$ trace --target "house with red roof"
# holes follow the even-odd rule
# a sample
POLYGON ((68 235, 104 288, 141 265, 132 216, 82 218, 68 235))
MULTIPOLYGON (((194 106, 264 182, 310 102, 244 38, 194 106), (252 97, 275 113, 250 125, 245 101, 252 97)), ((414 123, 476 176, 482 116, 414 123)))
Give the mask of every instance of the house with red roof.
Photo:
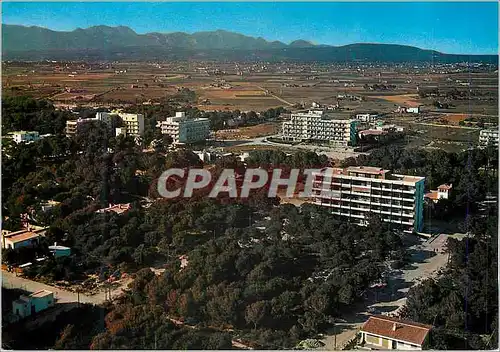
POLYGON ((435 203, 437 203, 439 199, 449 199, 449 196, 451 192, 452 186, 452 184, 442 184, 436 189, 438 190, 432 190, 424 195, 424 198, 428 199, 434 202, 435 203))
POLYGON ((423 350, 428 340, 432 326, 381 315, 372 315, 360 330, 361 338, 359 347, 363 349, 374 350, 423 350))

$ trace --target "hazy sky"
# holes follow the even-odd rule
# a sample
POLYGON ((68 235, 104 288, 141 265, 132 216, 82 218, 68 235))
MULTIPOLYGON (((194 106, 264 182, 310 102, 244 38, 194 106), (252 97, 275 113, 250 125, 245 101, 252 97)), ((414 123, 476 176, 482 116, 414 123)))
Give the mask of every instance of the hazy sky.
POLYGON ((498 54, 498 2, 451 2, 363 3, 346 2, 342 3, 280 2, 271 3, 231 2, 220 3, 156 2, 110 2, 106 3, 90 2, 68 2, 64 3, 50 2, 23 3, 19 2, 2 2, 3 23, 41 26, 56 30, 72 30, 78 27, 83 28, 102 24, 111 26, 122 25, 127 26, 139 33, 181 31, 190 33, 200 31, 223 29, 253 36, 260 36, 266 39, 287 42, 297 39, 303 39, 324 44, 341 45, 359 42, 391 43, 412 45, 428 49, 433 49, 448 53, 479 54, 498 54))

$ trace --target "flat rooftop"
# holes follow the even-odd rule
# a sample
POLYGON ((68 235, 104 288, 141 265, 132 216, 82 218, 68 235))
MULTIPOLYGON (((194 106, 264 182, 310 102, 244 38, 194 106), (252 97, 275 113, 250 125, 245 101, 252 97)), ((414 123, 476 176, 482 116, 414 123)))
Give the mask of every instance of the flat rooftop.
POLYGON ((373 174, 382 175, 387 173, 391 171, 389 170, 385 170, 381 168, 377 167, 363 166, 351 166, 346 169, 347 172, 352 172, 369 174, 373 174))
POLYGON ((31 294, 30 296, 34 298, 40 298, 45 297, 51 295, 53 295, 53 292, 46 290, 39 290, 41 291, 37 291, 31 294))
POLYGON ((13 243, 23 242, 24 241, 37 238, 43 235, 39 232, 25 231, 21 232, 23 233, 16 234, 12 236, 4 236, 6 239, 13 243))

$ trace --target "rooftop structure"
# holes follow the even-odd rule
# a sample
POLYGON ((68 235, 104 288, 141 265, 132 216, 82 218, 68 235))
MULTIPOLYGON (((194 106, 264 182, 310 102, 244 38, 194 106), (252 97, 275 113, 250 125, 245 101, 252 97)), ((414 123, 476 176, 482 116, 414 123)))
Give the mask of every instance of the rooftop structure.
POLYGON ((345 146, 349 145, 354 146, 356 143, 356 120, 345 119, 333 119, 322 111, 311 110, 307 113, 301 113, 291 114, 290 120, 283 122, 282 129, 283 140, 300 141, 304 140, 325 141, 333 144, 345 146))
POLYGON ((395 224, 408 233, 421 232, 423 225, 423 194, 425 177, 393 174, 388 170, 376 167, 360 166, 359 167, 337 168, 325 168, 314 174, 313 189, 312 193, 313 203, 330 208, 332 214, 346 218, 359 225, 367 225, 370 214, 378 214, 383 221, 395 224))
POLYGON ((422 350, 429 335, 432 326, 380 315, 375 315, 370 317, 360 330, 361 334, 361 344, 369 347, 372 346, 376 349, 422 350))

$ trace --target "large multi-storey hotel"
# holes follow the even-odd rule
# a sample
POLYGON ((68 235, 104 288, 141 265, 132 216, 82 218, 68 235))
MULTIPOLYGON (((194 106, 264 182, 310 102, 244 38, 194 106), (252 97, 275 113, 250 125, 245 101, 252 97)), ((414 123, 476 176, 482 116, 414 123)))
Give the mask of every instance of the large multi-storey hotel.
POLYGON ((176 112, 176 115, 172 117, 168 117, 165 121, 161 121, 156 124, 161 130, 161 134, 166 134, 171 136, 174 144, 187 143, 193 143, 206 140, 208 138, 210 131, 210 124, 209 119, 205 118, 188 119, 185 114, 185 112, 176 112))
POLYGON ((282 129, 282 135, 284 140, 299 141, 307 140, 322 141, 326 141, 332 144, 345 146, 349 145, 354 146, 356 143, 356 120, 342 119, 333 119, 322 111, 310 111, 307 113, 301 113, 291 114, 290 120, 283 122, 282 129))
POLYGON ((423 209, 425 177, 421 177, 392 174, 389 170, 373 167, 360 167, 336 168, 325 168, 321 172, 313 173, 313 186, 312 193, 313 203, 330 208, 332 214, 348 218, 359 225, 366 225, 370 214, 378 214, 384 221, 399 225, 406 232, 421 232, 423 225, 423 209))

